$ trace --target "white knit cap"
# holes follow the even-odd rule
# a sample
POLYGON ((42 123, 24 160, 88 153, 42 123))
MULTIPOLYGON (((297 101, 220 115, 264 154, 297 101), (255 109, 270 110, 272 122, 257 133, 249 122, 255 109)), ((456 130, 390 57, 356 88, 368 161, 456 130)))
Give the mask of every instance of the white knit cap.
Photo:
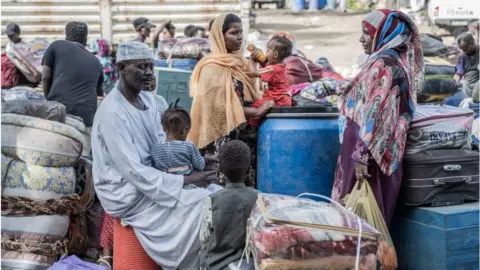
POLYGON ((147 44, 136 41, 129 42, 121 43, 118 47, 116 57, 116 63, 130 60, 154 60, 154 56, 152 50, 147 44))

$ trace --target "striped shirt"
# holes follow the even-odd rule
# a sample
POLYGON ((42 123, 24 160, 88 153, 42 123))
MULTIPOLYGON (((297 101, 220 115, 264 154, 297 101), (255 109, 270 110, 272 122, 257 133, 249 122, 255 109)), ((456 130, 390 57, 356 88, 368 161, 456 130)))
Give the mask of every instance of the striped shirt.
POLYGON ((167 173, 169 169, 177 168, 187 166, 196 171, 203 171, 205 166, 204 160, 199 151, 193 143, 189 141, 171 141, 173 142, 156 143, 151 149, 151 153, 154 163, 154 167, 159 170, 167 173))

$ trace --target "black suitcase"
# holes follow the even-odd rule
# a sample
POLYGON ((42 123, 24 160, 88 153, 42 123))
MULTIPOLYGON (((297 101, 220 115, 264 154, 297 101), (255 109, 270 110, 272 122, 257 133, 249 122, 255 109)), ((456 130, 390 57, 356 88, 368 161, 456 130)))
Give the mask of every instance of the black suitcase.
POLYGON ((470 150, 456 149, 437 149, 404 156, 403 165, 404 171, 400 199, 403 204, 410 206, 418 206, 423 205, 436 207, 441 206, 461 204, 465 201, 479 201, 479 152, 470 150))

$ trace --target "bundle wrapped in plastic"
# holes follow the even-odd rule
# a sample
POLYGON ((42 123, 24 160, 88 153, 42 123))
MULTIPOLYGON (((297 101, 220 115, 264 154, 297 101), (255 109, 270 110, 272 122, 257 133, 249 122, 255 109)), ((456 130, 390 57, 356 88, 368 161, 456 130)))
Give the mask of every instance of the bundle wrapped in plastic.
POLYGON ((455 107, 444 105, 418 105, 407 136, 407 141, 406 154, 413 154, 428 150, 441 149, 471 149, 472 131, 472 127, 474 119, 474 112, 469 109, 455 107))
POLYGON ((158 49, 157 54, 159 59, 165 58, 165 59, 169 57, 172 52, 172 50, 175 45, 178 41, 178 39, 174 38, 170 38, 158 42, 158 49))
POLYGON ((379 232, 370 225, 336 203, 319 202, 307 199, 301 199, 289 196, 272 194, 260 194, 252 211, 247 228, 247 251, 253 253, 254 260, 256 269, 266 270, 271 269, 315 269, 319 270, 336 269, 376 269, 376 256, 378 245, 379 232))
POLYGON ((19 86, 9 89, 2 89, 1 91, 2 101, 5 102, 16 100, 45 100, 45 98, 41 95, 36 92, 33 88, 25 86, 19 86))
POLYGON ((159 43, 158 58, 183 58, 200 59, 207 55, 211 53, 210 47, 210 43, 208 39, 204 38, 188 38, 179 40, 173 39, 168 39, 159 43))
POLYGON ((14 44, 10 42, 6 49, 7 56, 12 62, 22 73, 30 82, 35 83, 39 82, 41 80, 42 68, 42 61, 44 54, 49 46, 49 42, 43 38, 38 38, 28 42, 22 42, 14 44))
POLYGON ((342 91, 342 89, 348 85, 348 82, 331 78, 324 78, 312 83, 303 89, 300 93, 301 96, 307 99, 312 100, 316 102, 327 104, 331 103, 327 97, 336 95, 338 92, 342 91))

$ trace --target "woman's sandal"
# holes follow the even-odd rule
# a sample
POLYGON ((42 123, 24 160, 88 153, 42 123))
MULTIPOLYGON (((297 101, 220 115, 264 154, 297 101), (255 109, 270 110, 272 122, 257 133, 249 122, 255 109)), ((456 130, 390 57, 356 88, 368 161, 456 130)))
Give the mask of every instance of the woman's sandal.
POLYGON ((112 267, 113 257, 111 256, 99 256, 101 257, 97 260, 97 264, 103 266, 110 268, 108 269, 112 269, 112 267))

